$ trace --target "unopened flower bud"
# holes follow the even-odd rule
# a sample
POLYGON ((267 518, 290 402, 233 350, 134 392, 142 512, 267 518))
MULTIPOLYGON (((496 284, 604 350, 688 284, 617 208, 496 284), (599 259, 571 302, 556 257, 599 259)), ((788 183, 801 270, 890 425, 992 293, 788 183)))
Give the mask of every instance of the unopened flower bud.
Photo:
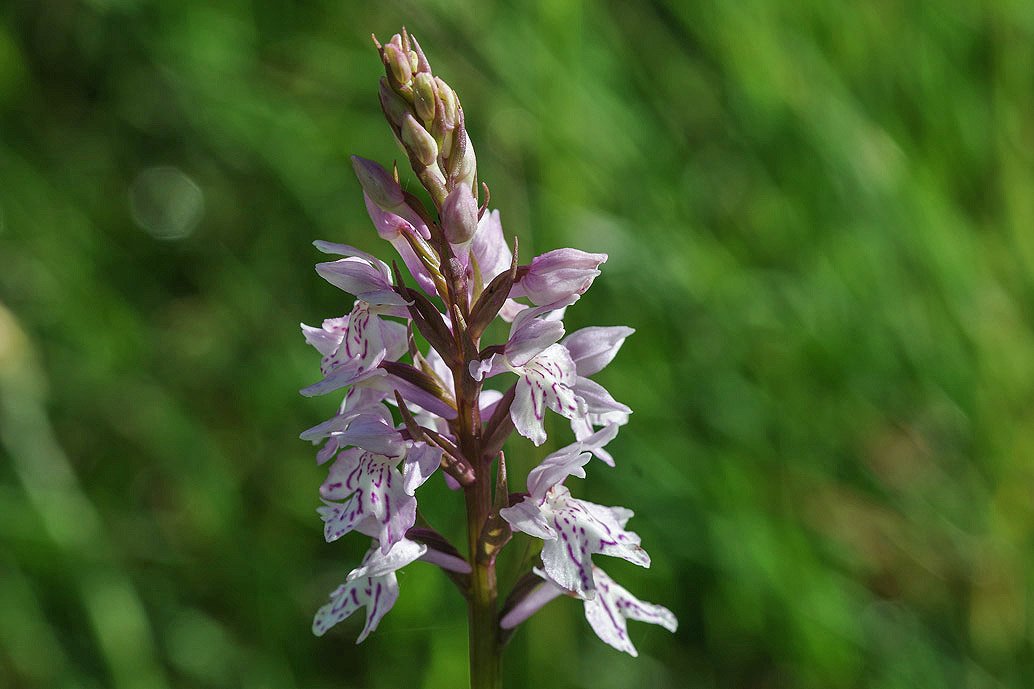
POLYGON ((440 208, 444 202, 448 192, 446 188, 445 179, 438 165, 433 164, 428 166, 422 171, 418 172, 418 176, 422 184, 427 190, 436 206, 440 208))
POLYGON ((473 196, 470 186, 465 183, 460 183, 449 194, 443 203, 442 214, 443 231, 450 244, 459 245, 465 244, 471 240, 478 226, 478 208, 477 203, 473 196))
POLYGON ((465 182, 473 188, 476 178, 476 159, 474 150, 465 129, 459 127, 454 133, 454 140, 449 161, 449 177, 455 183, 465 182))
POLYGON ((407 112, 403 117, 401 131, 402 139, 408 150, 425 166, 431 166, 435 164, 438 154, 438 147, 433 137, 420 124, 413 115, 407 112))
POLYGON ((438 93, 443 105, 444 112, 442 116, 447 125, 453 126, 457 123, 458 100, 454 91, 439 77, 435 77, 436 84, 438 93))
POLYGON ((420 72, 414 78, 414 105, 418 116, 426 123, 430 123, 434 119, 436 110, 435 99, 436 86, 435 81, 431 74, 426 72, 420 72))
POLYGON ((441 105, 436 107, 435 117, 431 129, 432 133, 440 144, 440 152, 443 158, 447 160, 451 157, 455 139, 454 133, 457 123, 457 102, 455 94, 449 86, 442 80, 436 77, 435 79, 438 101, 441 105))
POLYGON ((543 305, 574 295, 582 295, 600 273, 598 266, 607 260, 607 254, 589 253, 576 249, 566 248, 553 250, 534 258, 527 272, 517 284, 534 305, 543 305))
POLYGON ((392 74, 400 85, 405 85, 409 83, 412 78, 412 70, 409 58, 405 53, 392 43, 388 43, 383 47, 384 59, 390 69, 392 74))
POLYGON ((385 115, 392 124, 397 127, 401 127, 404 115, 411 112, 408 104, 391 89, 389 84, 387 78, 381 78, 380 82, 379 97, 385 115))
POLYGON ((373 161, 356 156, 352 156, 351 160, 355 172, 365 192, 376 205, 385 211, 391 211, 401 205, 404 201, 403 193, 399 185, 393 177, 384 167, 373 161))

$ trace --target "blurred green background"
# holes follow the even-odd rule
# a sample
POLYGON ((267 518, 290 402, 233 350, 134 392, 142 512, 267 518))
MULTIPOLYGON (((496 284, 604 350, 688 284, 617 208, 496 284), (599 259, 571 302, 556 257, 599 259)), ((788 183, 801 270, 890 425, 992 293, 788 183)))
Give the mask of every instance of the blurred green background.
MULTIPOLYGON (((389 162, 399 157, 375 99, 379 65, 368 35, 389 38, 403 23, 419 38, 436 70, 462 97, 483 180, 526 257, 564 245, 611 254, 603 275, 567 318, 568 327, 628 324, 638 331, 599 380, 637 412, 612 446, 619 467, 594 465, 575 493, 598 503, 628 505, 654 563, 650 570, 598 558, 630 591, 677 612, 678 633, 632 622, 637 661, 598 642, 575 601, 557 600, 519 631, 505 656, 508 687, 874 687, 1030 687, 1034 683, 1034 8, 1028 0, 927 3, 748 0, 744 2, 383 2, 12 0, 0 7, 0 684, 17 688, 314 687, 462 687, 467 673, 464 606, 451 585, 430 566, 413 565, 400 574, 400 601, 371 638, 357 648, 358 616, 318 640, 309 631, 312 615, 363 553, 363 538, 323 543, 316 490, 325 473, 296 434, 332 414, 334 398, 302 399, 296 390, 318 379, 317 356, 302 340, 296 324, 344 314, 352 301, 316 276, 313 238, 345 242, 390 257, 366 218, 348 154, 389 162)), ((436 481, 421 491, 424 512, 451 535, 460 528, 458 499, 436 481)), ((548 446, 513 446, 511 471, 520 475, 570 436, 557 422, 548 446)))

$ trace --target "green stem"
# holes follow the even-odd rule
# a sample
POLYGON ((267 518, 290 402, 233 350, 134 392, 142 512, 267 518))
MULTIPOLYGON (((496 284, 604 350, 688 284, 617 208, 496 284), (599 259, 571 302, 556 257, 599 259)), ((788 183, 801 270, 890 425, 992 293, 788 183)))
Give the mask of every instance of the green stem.
MULTIPOLYGON (((469 561, 472 567, 468 604, 470 689, 499 689, 501 685, 501 642, 497 608, 497 591, 494 555, 487 552, 482 541, 485 525, 492 513, 492 463, 483 459, 480 434, 481 424, 478 409, 478 389, 467 376, 467 384, 456 384, 458 415, 456 424, 457 440, 464 455, 474 468, 475 481, 464 488, 467 516, 469 561)), ((456 381, 463 381, 469 361, 465 361, 454 373, 456 381)))
POLYGON ((468 605, 470 689, 499 689, 501 685, 501 649, 497 610, 497 589, 494 562, 479 556, 479 542, 482 530, 491 510, 488 476, 481 476, 477 482, 466 489, 468 520, 468 533, 473 571, 471 575, 471 588, 468 605))
POLYGON ((464 487, 467 516, 469 562, 472 568, 468 596, 468 627, 470 678, 470 689, 501 689, 501 637, 498 618, 497 589, 495 569, 495 551, 485 547, 482 538, 493 510, 492 491, 492 460, 485 461, 479 405, 480 386, 468 373, 472 357, 476 357, 479 337, 464 344, 467 333, 463 332, 463 322, 470 317, 465 287, 458 286, 451 262, 451 249, 438 230, 443 272, 451 290, 444 297, 453 326, 457 361, 453 366, 454 392, 458 415, 452 425, 460 451, 473 469, 474 481, 464 487))

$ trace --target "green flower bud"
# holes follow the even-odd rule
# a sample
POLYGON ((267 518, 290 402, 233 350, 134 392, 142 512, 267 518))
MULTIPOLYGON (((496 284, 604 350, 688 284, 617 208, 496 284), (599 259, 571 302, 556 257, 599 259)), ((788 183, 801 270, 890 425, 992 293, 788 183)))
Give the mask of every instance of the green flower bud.
POLYGON ((401 127, 404 115, 409 114, 411 110, 407 103, 392 90, 386 77, 380 78, 379 97, 385 115, 392 124, 397 127, 401 127))
POLYGON ((439 167, 436 164, 428 166, 418 173, 418 177, 431 196, 433 201, 437 207, 441 207, 448 193, 445 184, 445 179, 439 167))
POLYGON ((412 71, 409 59, 401 50, 392 43, 387 43, 383 49, 384 61, 389 68, 391 73, 400 85, 406 85, 412 80, 412 71))
POLYGON ((411 113, 407 112, 403 117, 401 131, 402 139, 408 150, 425 166, 431 166, 436 163, 438 154, 438 146, 431 134, 422 126, 411 113))
POLYGON ((443 106, 443 112, 442 117, 447 129, 453 128, 457 122, 458 104, 458 99, 454 91, 440 77, 435 77, 438 95, 442 102, 443 106))
POLYGON ((435 103, 436 89, 435 79, 428 72, 421 72, 416 75, 414 79, 414 105, 418 116, 426 123, 432 122, 435 116, 436 107, 435 103))
POLYGON ((451 154, 448 163, 449 176, 452 183, 457 184, 463 182, 473 188, 476 182, 476 158, 472 144, 464 128, 458 128, 454 133, 454 141, 451 154))

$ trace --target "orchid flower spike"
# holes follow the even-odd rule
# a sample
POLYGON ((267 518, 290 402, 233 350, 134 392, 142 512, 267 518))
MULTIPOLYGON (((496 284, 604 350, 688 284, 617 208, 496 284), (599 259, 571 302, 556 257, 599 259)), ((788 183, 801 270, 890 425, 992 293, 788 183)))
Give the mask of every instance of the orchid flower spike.
POLYGON ((563 319, 599 276, 608 255, 571 248, 552 249, 520 265, 518 243, 504 234, 499 211, 489 208, 489 187, 478 182, 476 157, 458 93, 434 72, 417 39, 403 30, 383 44, 373 38, 385 70, 377 92, 383 113, 415 180, 400 178, 399 168, 354 156, 351 161, 375 235, 389 244, 396 258, 386 261, 348 244, 318 241, 315 248, 333 258, 316 264, 317 274, 355 299, 348 314, 301 327, 305 341, 318 351, 320 378, 300 391, 306 397, 339 394, 326 419, 300 434, 316 447, 316 462, 326 474, 317 494, 325 541, 334 542, 356 531, 372 541, 369 551, 314 616, 312 633, 322 635, 363 607, 367 611, 358 642, 376 629, 399 596, 397 571, 417 560, 436 567, 452 580, 466 600, 471 629, 471 678, 474 689, 499 686, 499 654, 510 632, 551 599, 581 598, 589 624, 603 641, 631 655, 638 653, 627 636, 626 619, 647 621, 675 631, 677 622, 668 609, 638 600, 594 564, 594 556, 618 557, 643 567, 651 566, 638 534, 626 528, 633 511, 573 497, 565 483, 569 477, 585 478, 593 456, 612 467, 616 464, 608 449, 632 411, 591 378, 611 362, 633 329, 622 326, 589 326, 568 334, 563 319), (526 476, 527 494, 513 494, 504 447, 524 437, 537 447, 547 442, 546 409, 570 421, 574 441, 544 457, 526 476), (417 505, 426 493, 422 487, 437 480, 463 492, 467 529, 464 553, 433 527, 417 505), (516 531, 541 541, 541 566, 526 570, 501 607, 494 562, 516 531), (498 330, 497 321, 511 324, 504 342, 489 340, 498 330), (490 389, 503 374, 514 374, 513 383, 490 389), (428 193, 413 194, 414 183, 428 193))

